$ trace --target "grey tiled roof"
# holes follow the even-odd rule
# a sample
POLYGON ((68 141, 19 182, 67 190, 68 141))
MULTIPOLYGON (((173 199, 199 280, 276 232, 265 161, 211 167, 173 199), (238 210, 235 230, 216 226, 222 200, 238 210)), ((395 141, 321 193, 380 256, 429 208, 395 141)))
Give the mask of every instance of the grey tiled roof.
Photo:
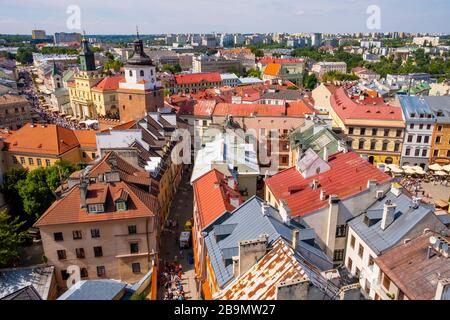
POLYGON ((435 118, 437 119, 437 123, 444 123, 449 124, 450 122, 450 97, 448 96, 427 96, 422 98, 424 98, 424 99, 430 107, 435 113, 435 118), (443 116, 437 117, 436 113, 440 111, 443 113, 443 116))
POLYGON ((256 239, 261 235, 265 234, 269 236, 268 240, 270 246, 276 240, 281 237, 288 241, 292 241, 292 230, 295 228, 300 230, 299 239, 297 245, 297 252, 302 254, 302 256, 312 256, 323 262, 328 260, 325 254, 319 248, 301 241, 314 239, 316 233, 311 229, 303 229, 299 226, 287 225, 281 222, 281 218, 277 210, 269 206, 268 213, 265 217, 262 212, 264 201, 257 197, 253 197, 232 212, 228 212, 223 215, 204 230, 207 234, 205 241, 208 253, 219 287, 222 287, 233 279, 233 270, 231 258, 238 255, 239 241, 256 239), (217 226, 222 226, 226 228, 232 226, 234 227, 227 230, 228 236, 223 237, 224 233, 222 228, 217 226), (219 230, 219 236, 215 233, 219 230))
POLYGON ((366 212, 360 215, 349 222, 349 226, 353 229, 358 236, 362 238, 367 245, 378 255, 388 249, 397 244, 403 238, 422 220, 429 215, 434 214, 434 210, 433 206, 422 204, 415 210, 412 206, 412 199, 404 193, 397 197, 390 191, 385 197, 379 200, 367 210, 367 216, 371 219, 380 219, 378 222, 370 226, 365 223, 366 212), (381 219, 384 205, 387 201, 391 201, 396 207, 395 215, 397 218, 384 230, 381 229, 381 219))
POLYGON ((10 269, 0 269, 0 299, 11 294, 31 285, 36 289, 42 299, 47 300, 52 279, 54 275, 54 267, 37 266, 37 267, 10 269))
POLYGON ((86 281, 81 281, 72 286, 71 288, 58 298, 58 300, 111 300, 119 294, 126 286, 127 284, 112 280, 88 280, 86 281))

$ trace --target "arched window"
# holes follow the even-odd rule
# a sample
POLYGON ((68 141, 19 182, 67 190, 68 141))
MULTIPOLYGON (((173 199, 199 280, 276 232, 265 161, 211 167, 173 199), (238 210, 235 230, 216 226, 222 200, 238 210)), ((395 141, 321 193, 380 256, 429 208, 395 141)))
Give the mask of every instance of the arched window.
POLYGON ((143 77, 144 75, 144 70, 140 70, 140 76, 143 77))
POLYGON ((129 72, 129 76, 132 77, 133 76, 133 72, 131 69, 129 72))

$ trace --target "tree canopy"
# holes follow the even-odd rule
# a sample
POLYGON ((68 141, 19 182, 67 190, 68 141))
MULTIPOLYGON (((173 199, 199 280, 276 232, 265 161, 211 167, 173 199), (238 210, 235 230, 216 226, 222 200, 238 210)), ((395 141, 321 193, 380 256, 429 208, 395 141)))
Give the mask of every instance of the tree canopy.
POLYGON ((19 217, 12 218, 8 215, 7 210, 1 210, 0 213, 0 267, 5 267, 9 265, 11 261, 19 256, 19 250, 22 244, 26 240, 26 235, 25 231, 20 231, 24 222, 19 222, 19 217))
POLYGON ((303 84, 304 88, 311 90, 315 89, 317 85, 318 81, 318 80, 315 74, 306 74, 303 79, 303 84))

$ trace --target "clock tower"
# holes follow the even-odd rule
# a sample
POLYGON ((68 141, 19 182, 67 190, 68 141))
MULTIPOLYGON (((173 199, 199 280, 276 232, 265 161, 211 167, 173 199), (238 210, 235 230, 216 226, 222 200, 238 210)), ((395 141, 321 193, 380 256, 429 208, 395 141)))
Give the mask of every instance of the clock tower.
POLYGON ((134 42, 134 54, 127 62, 125 66, 125 80, 119 84, 118 94, 120 121, 123 123, 143 118, 149 112, 157 112, 160 108, 164 107, 164 98, 162 85, 156 78, 156 68, 151 59, 145 54, 143 42, 140 38, 138 33, 137 38, 134 42))

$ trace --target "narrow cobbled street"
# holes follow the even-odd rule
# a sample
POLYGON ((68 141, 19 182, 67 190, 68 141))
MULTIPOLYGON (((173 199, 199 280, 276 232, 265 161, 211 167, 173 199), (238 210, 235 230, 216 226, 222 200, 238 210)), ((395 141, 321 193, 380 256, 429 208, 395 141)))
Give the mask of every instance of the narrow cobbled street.
POLYGON ((185 223, 193 218, 193 192, 190 180, 192 170, 190 166, 183 174, 183 178, 172 203, 168 220, 170 222, 176 222, 176 227, 166 227, 162 233, 161 238, 161 252, 160 257, 162 261, 160 268, 160 284, 158 293, 159 299, 181 300, 180 293, 183 290, 185 299, 198 299, 198 295, 195 280, 195 267, 192 256, 193 253, 192 248, 180 250, 179 241, 181 232, 186 231, 185 223), (178 271, 181 264, 182 272, 178 271), (180 279, 177 277, 181 275, 180 279))

